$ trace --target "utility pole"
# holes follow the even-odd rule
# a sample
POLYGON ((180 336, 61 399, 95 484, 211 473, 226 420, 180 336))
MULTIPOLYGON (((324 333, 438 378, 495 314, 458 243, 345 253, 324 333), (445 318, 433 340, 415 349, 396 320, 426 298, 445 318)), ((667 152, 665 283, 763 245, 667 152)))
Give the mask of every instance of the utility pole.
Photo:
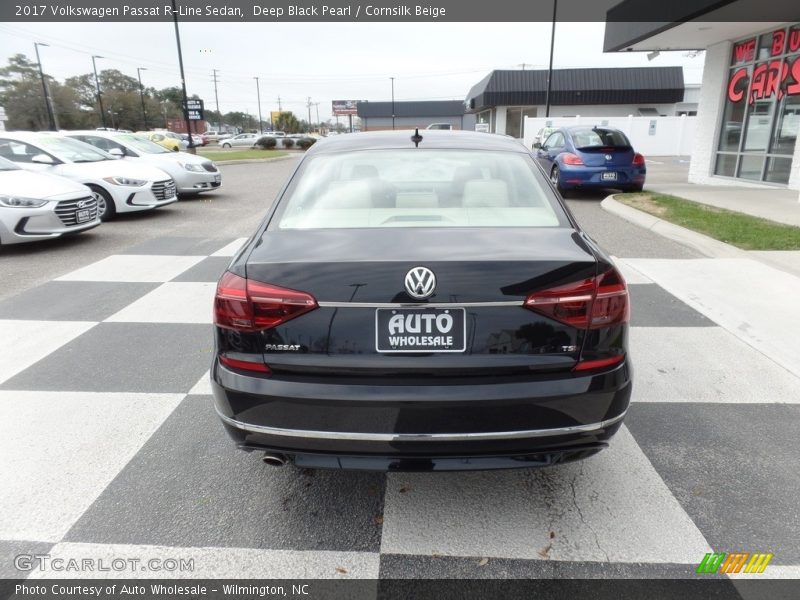
POLYGON ((280 95, 279 97, 278 95, 277 100, 278 104, 279 112, 282 112, 282 108, 280 95))
POLYGON ((257 96, 258 106, 259 128, 260 134, 264 135, 263 134, 263 123, 261 110, 260 91, 259 77, 254 77, 257 85, 257 96))
POLYGON ((137 70, 137 74, 139 82, 142 113, 144 124, 144 129, 147 130, 148 128, 147 116, 144 98, 144 89, 142 84, 141 75, 141 70, 146 70, 148 69, 140 66, 137 70))
POLYGON ((92 55, 92 60, 95 80, 96 86, 96 92, 101 118, 102 126, 105 130, 106 126, 105 114, 103 106, 98 75, 96 65, 96 59, 103 59, 104 57, 96 55, 92 55))
POLYGON ((182 90, 183 104, 182 109, 188 135, 188 152, 192 154, 196 154, 196 150, 193 142, 191 128, 191 123, 189 119, 188 108, 188 99, 186 87, 181 45, 178 21, 178 16, 175 0, 171 0, 177 49, 182 90))
POLYGON ((394 83, 395 77, 390 77, 391 83, 391 101, 392 123, 392 129, 395 130, 395 108, 394 87, 394 83))
POLYGON ((216 110, 218 114, 217 130, 218 134, 221 133, 221 120, 222 118, 219 107, 217 87, 217 69, 212 69, 214 88, 216 106, 216 110))
POLYGON ((311 97, 307 98, 308 119, 308 129, 307 133, 310 133, 311 129, 311 105, 312 107, 311 97))
POLYGON ((48 117, 48 125, 51 130, 55 130, 56 128, 54 116, 50 102, 44 74, 39 54, 39 46, 48 47, 48 44, 36 42, 34 43, 37 62, 43 90, 44 100, 48 117))
POLYGON ((315 104, 316 114, 316 119, 318 130, 318 132, 321 128, 320 129, 319 109, 319 102, 317 102, 313 104, 315 104))
POLYGON ((557 11, 557 0, 553 0, 553 12, 550 49, 549 63, 547 81, 545 116, 548 119, 550 115, 551 95, 553 72, 553 59, 554 47, 555 31, 557 11))

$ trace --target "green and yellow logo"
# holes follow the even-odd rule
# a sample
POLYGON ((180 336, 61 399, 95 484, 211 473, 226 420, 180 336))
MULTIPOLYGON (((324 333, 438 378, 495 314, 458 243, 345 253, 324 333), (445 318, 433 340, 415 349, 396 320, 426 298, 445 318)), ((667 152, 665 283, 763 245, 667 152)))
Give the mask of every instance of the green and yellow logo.
POLYGON ((773 557, 773 553, 707 553, 695 571, 702 574, 733 574, 740 573, 758 574, 763 573, 769 563, 773 557))

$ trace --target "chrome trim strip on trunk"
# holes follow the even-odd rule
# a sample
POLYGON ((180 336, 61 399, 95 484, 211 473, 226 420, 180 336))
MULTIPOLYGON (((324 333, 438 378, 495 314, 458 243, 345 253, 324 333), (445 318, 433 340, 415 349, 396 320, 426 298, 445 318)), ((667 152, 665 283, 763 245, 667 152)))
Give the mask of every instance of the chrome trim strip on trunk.
POLYGON ((358 441, 391 442, 406 442, 415 441, 438 442, 496 440, 520 439, 542 437, 549 437, 579 433, 589 433, 603 429, 620 421, 625 417, 626 411, 615 417, 596 423, 557 428, 499 432, 451 433, 402 433, 398 434, 380 433, 339 432, 287 429, 245 423, 224 415, 215 407, 218 415, 225 423, 247 432, 282 437, 358 441))
POLYGON ((363 302, 327 302, 321 301, 317 303, 319 307, 340 308, 460 308, 483 307, 523 306, 524 301, 520 300, 513 301, 481 302, 467 302, 459 303, 455 302, 441 303, 416 303, 412 302, 402 303, 385 303, 363 302))

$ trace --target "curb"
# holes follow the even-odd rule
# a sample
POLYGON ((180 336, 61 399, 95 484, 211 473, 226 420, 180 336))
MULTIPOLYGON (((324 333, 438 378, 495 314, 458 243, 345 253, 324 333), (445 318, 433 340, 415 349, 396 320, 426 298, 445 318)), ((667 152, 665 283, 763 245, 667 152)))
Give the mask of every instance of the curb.
POLYGON ((652 215, 618 202, 612 194, 601 201, 601 207, 605 210, 641 227, 689 247, 710 258, 752 258, 748 252, 705 235, 666 221, 652 215))
POLYGON ((296 158, 295 154, 286 156, 268 158, 258 159, 260 158, 250 159, 217 160, 213 160, 214 163, 218 165, 226 165, 245 164, 274 162, 296 158))

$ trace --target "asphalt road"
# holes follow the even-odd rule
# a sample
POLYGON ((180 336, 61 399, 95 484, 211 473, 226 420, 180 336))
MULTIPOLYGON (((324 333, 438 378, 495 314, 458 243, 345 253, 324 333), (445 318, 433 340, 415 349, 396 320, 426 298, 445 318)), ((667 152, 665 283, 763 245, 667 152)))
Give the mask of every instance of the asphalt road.
POLYGON ((220 166, 224 185, 217 191, 181 201, 158 210, 123 215, 88 232, 39 244, 24 244, 0 248, 0 274, 4 283, 0 288, 0 299, 13 295, 105 257, 164 236, 206 238, 236 238, 249 236, 257 226, 288 176, 296 165, 298 158, 293 157, 262 163, 252 163, 220 166))

